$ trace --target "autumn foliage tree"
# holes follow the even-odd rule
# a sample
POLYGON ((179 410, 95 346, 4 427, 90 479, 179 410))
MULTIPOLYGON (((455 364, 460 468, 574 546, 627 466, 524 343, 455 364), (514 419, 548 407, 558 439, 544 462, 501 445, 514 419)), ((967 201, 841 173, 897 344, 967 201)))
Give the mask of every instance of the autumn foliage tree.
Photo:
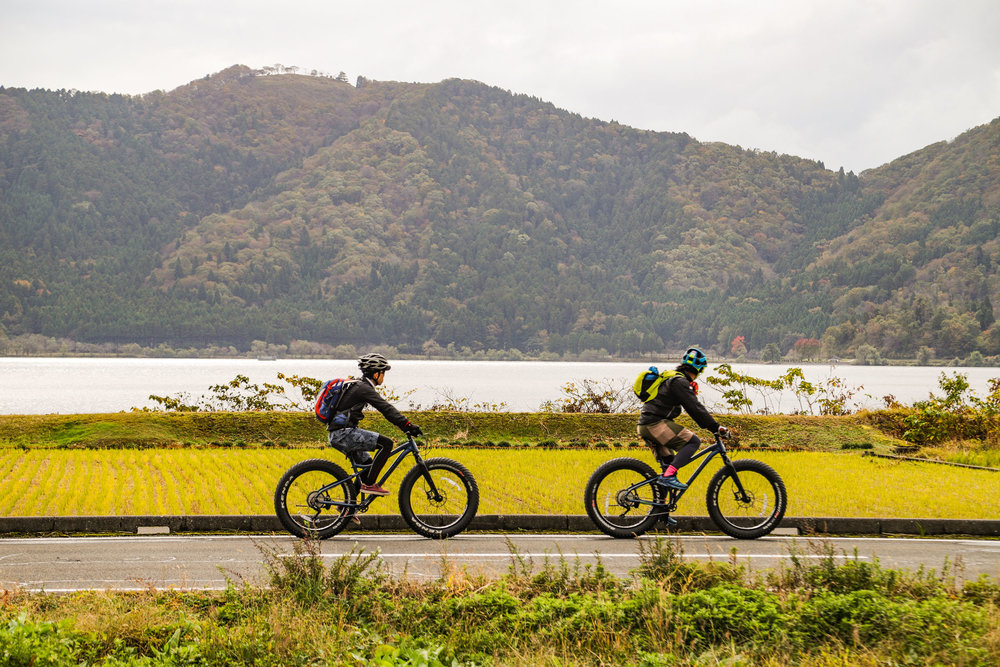
POLYGON ((818 356, 821 349, 821 343, 818 339, 812 338, 801 338, 795 341, 793 348, 802 360, 809 360, 814 359, 818 356))
POLYGON ((735 337, 732 341, 730 351, 733 356, 746 355, 747 349, 745 342, 745 336, 740 335, 735 337))

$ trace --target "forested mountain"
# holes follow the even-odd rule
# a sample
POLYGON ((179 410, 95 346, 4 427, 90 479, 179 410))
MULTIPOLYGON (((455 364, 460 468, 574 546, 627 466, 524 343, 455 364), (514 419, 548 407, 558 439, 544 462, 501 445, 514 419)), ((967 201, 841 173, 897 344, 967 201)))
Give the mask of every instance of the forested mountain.
POLYGON ((993 319, 1000 258, 1000 120, 860 175, 829 170, 818 162, 587 119, 537 99, 471 81, 407 84, 259 72, 239 65, 172 91, 137 96, 0 88, 0 342, 31 334, 89 342, 248 347, 255 340, 306 350, 308 341, 325 345, 392 346, 402 353, 466 353, 499 348, 553 356, 602 349, 619 356, 656 352, 696 343, 730 354, 738 337, 754 357, 766 347, 784 354, 802 339, 821 339, 825 356, 956 357, 1000 355, 1000 329, 993 319))

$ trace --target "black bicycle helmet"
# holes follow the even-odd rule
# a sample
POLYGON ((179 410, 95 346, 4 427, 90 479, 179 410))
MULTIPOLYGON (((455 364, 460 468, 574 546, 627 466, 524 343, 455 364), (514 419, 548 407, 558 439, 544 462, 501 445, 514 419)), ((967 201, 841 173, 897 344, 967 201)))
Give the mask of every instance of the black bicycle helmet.
POLYGON ((358 364, 360 369, 364 375, 371 375, 378 372, 390 370, 391 366, 383 355, 376 353, 369 353, 360 358, 358 364))

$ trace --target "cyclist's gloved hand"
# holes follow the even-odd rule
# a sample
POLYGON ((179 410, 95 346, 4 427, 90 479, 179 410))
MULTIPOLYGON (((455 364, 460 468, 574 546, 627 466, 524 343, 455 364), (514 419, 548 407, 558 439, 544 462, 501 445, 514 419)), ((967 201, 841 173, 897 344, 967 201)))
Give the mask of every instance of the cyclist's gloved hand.
POLYGON ((724 426, 720 426, 717 433, 720 437, 725 439, 730 437, 730 430, 724 426))
POLYGON ((403 429, 407 435, 415 437, 423 435, 423 433, 420 427, 414 424, 407 422, 403 429))

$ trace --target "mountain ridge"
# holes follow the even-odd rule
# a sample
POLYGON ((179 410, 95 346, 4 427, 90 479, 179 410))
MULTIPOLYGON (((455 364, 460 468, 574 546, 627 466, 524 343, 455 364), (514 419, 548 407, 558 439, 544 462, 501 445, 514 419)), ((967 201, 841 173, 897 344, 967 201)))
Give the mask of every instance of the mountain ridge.
POLYGON ((305 340, 329 345, 391 346, 404 353, 515 348, 530 354, 564 355, 602 349, 613 355, 640 354, 697 343, 728 355, 739 336, 754 357, 770 346, 785 355, 802 338, 818 338, 827 356, 991 357, 1000 354, 1000 334, 991 311, 998 292, 1000 119, 860 174, 828 171, 821 162, 585 118, 533 97, 458 78, 434 84, 339 80, 294 74, 262 75, 240 65, 168 92, 135 97, 0 88, 0 236, 4 241, 0 282, 0 338, 35 334, 93 342, 109 341, 247 347, 255 339, 283 345, 305 340))

